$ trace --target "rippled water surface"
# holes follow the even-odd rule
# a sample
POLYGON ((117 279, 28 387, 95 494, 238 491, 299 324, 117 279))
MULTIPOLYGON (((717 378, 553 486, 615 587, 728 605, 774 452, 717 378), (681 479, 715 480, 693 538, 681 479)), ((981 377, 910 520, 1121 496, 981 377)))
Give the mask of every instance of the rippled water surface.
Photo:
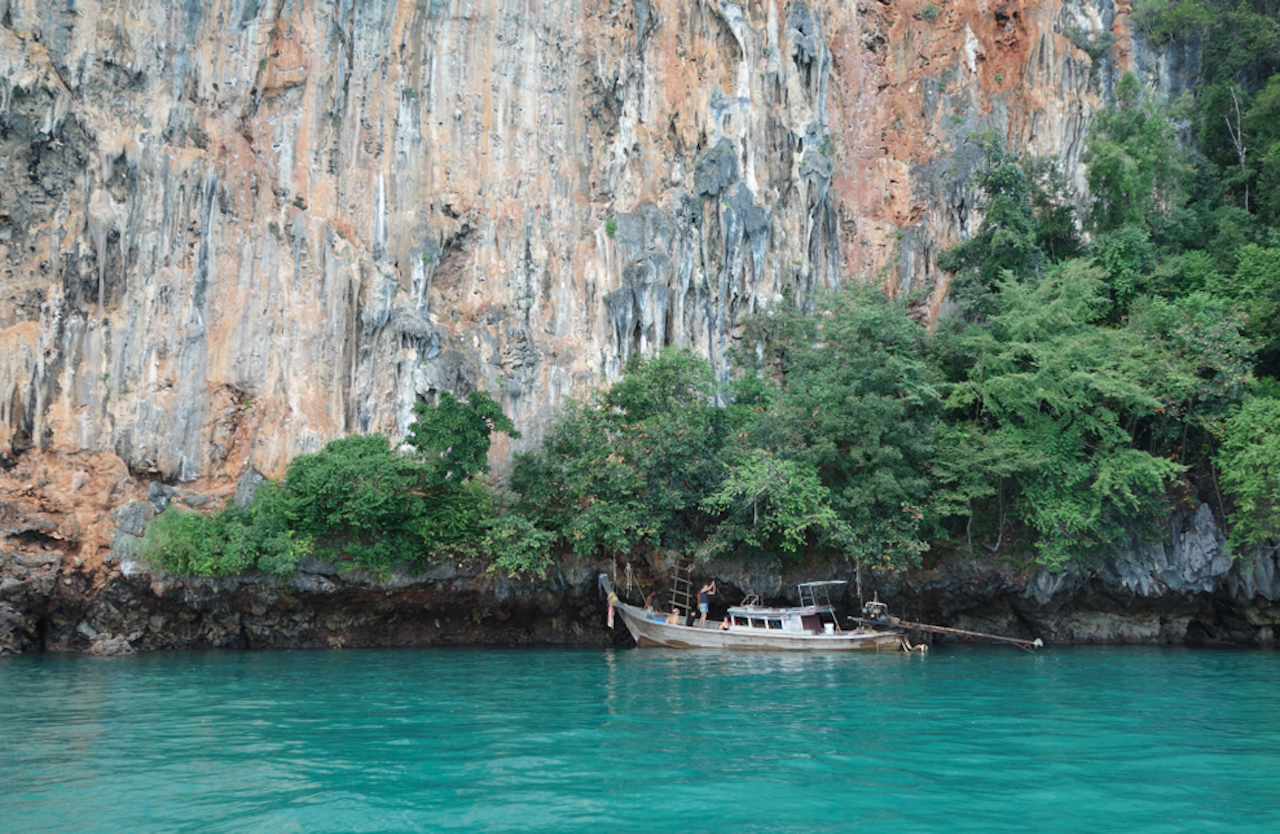
POLYGON ((1010 648, 941 649, 926 657, 753 655, 651 650, 594 651, 522 648, 270 653, 152 654, 125 658, 25 657, 0 660, 0 832, 93 832, 552 831, 717 832, 1280 831, 1280 653, 1134 649, 1054 649, 1034 656, 1010 648))

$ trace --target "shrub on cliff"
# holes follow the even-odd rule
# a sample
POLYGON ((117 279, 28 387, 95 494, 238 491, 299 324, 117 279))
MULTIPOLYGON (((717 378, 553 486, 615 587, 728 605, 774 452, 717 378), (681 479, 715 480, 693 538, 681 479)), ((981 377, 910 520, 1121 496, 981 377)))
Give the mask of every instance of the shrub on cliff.
POLYGON ((311 552, 312 544, 309 538, 297 535, 290 527, 287 500, 278 488, 268 483, 259 489, 252 504, 244 509, 230 505, 215 513, 207 514, 185 511, 172 504, 148 525, 141 552, 144 561, 176 573, 206 577, 251 573, 290 575, 300 558, 311 552))
POLYGON ((623 378, 609 390, 594 392, 566 404, 538 452, 517 457, 510 484, 522 498, 513 509, 581 554, 605 551, 626 552, 642 545, 673 547, 698 538, 707 520, 700 504, 721 478, 720 448, 724 439, 725 413, 715 406, 716 385, 709 364, 686 349, 671 348, 650 359, 636 355, 629 361, 623 378))
POLYGON ((467 536, 468 527, 478 526, 485 513, 478 500, 458 500, 457 490, 432 490, 437 468, 394 450, 385 436, 355 435, 330 441, 320 452, 295 458, 290 464, 284 487, 296 530, 317 540, 317 552, 331 559, 382 572, 388 571, 397 563, 421 564, 435 542, 467 536), (462 521, 441 538, 428 523, 430 517, 442 514, 447 518, 462 521))
POLYGON ((1226 422, 1224 442, 1216 461, 1222 472, 1222 486, 1234 502, 1229 515, 1228 537, 1238 557, 1266 543, 1274 545, 1280 540, 1280 399, 1258 397, 1248 401, 1226 422))
POLYGON ((395 449, 384 435, 356 435, 330 441, 321 451, 293 459, 282 486, 265 485, 246 509, 232 505, 212 514, 187 513, 172 507, 151 523, 144 541, 144 559, 169 570, 187 575, 210 576, 258 572, 289 575, 303 555, 314 552, 340 564, 385 574, 400 563, 421 569, 441 547, 480 545, 492 523, 493 503, 489 489, 476 477, 486 471, 490 436, 495 429, 519 437, 512 423, 488 395, 477 391, 465 402, 444 393, 439 406, 418 405, 405 450, 395 449))
POLYGON ((406 438, 407 451, 395 450, 384 435, 352 436, 331 441, 322 451, 293 459, 287 472, 285 490, 295 529, 316 539, 318 552, 384 573, 400 562, 421 568, 440 547, 480 543, 493 512, 490 491, 476 478, 488 470, 487 455, 494 430, 520 437, 512 422, 486 392, 476 391, 465 402, 443 393, 438 405, 420 404, 414 408, 417 416, 406 438))
POLYGON ((1115 545, 1126 538, 1126 523, 1158 514, 1167 483, 1180 474, 1183 468, 1166 458, 1135 447, 1133 429, 1162 406, 1150 382, 1158 352, 1145 335, 1133 329, 1110 328, 1098 322, 1110 305, 1103 291, 1102 270, 1076 260, 1052 269, 1038 285, 1024 285, 1008 277, 999 290, 1000 310, 989 331, 973 332, 964 349, 975 358, 964 381, 953 388, 948 403, 966 418, 1002 439, 999 444, 1020 450, 1034 465, 1013 475, 1013 514, 1038 532, 1039 562, 1058 567, 1072 555, 1100 545, 1115 545))
POLYGON ((815 316, 782 308, 752 323, 746 341, 768 340, 767 364, 781 371, 774 403, 758 409, 749 425, 735 431, 729 461, 729 477, 712 502, 725 510, 717 538, 736 530, 771 533, 764 542, 769 548, 796 553, 803 539, 819 549, 857 558, 870 566, 897 567, 918 563, 925 544, 931 486, 927 463, 936 450, 933 435, 942 400, 924 356, 925 330, 908 316, 905 304, 888 300, 882 291, 853 284, 820 300, 815 316), (742 503, 753 492, 769 496, 768 514, 760 518, 758 502, 742 503))

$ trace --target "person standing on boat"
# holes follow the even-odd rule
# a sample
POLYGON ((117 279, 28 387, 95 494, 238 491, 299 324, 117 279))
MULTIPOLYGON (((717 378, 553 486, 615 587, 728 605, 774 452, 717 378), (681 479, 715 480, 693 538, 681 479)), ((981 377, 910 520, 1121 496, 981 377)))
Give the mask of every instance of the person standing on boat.
POLYGON ((717 593, 716 584, 714 579, 706 584, 700 589, 699 596, 699 610, 700 614, 698 628, 706 628, 706 621, 709 610, 709 601, 711 595, 717 593))

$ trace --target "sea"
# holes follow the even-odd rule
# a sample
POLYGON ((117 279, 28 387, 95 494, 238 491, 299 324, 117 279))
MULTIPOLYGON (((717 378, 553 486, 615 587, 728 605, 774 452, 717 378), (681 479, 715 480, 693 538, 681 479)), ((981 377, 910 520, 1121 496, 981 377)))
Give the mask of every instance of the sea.
POLYGON ((0 832, 760 832, 982 832, 1280 832, 1280 652, 1170 648, 1048 648, 1032 654, 1010 647, 939 647, 924 655, 768 654, 644 649, 488 648, 153 653, 115 658, 52 655, 0 658, 0 832))

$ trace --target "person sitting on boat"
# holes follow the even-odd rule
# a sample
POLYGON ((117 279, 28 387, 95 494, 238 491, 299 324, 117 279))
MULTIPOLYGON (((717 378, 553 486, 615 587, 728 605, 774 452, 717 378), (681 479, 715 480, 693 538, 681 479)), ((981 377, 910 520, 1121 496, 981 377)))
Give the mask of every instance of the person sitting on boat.
POLYGON ((645 600, 645 611, 653 612, 654 608, 654 602, 657 592, 658 591, 651 591, 647 596, 645 600))
POLYGON ((672 625, 677 625, 681 624, 680 611, 679 607, 674 607, 672 612, 666 619, 666 623, 672 625))
POLYGON ((706 620, 709 610, 709 605, 710 595, 717 593, 715 580, 713 580, 701 587, 699 594, 699 609, 700 615, 698 627, 705 628, 706 624, 706 620))
POLYGON ((728 631, 731 627, 731 619, 728 615, 723 620, 719 627, 719 631, 728 631))

